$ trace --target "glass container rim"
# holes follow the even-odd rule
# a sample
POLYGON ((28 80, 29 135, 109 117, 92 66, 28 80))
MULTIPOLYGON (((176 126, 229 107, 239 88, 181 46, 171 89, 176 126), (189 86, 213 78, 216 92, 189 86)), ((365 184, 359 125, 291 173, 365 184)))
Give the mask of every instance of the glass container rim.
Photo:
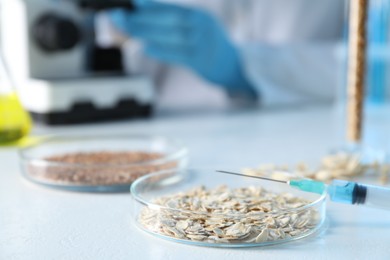
POLYGON ((98 167, 102 168, 119 167, 127 167, 148 166, 159 165, 185 157, 188 153, 188 150, 182 142, 177 139, 164 137, 157 135, 133 134, 117 134, 113 135, 105 134, 96 134, 92 135, 82 134, 57 134, 53 135, 43 135, 38 142, 18 149, 18 154, 22 161, 25 161, 31 164, 42 166, 61 166, 66 167, 89 168, 98 167), (78 141, 76 140, 85 141, 87 140, 106 141, 110 139, 115 140, 123 139, 124 140, 151 141, 162 140, 178 148, 173 152, 167 154, 161 158, 143 161, 142 162, 124 163, 97 163, 91 164, 77 163, 59 162, 27 155, 28 152, 45 144, 66 141, 78 141))
MULTIPOLYGON (((156 177, 168 173, 172 173, 172 171, 176 171, 174 175, 180 174, 176 172, 187 171, 202 171, 206 169, 196 169, 190 168, 182 169, 178 168, 176 169, 164 170, 152 173, 146 175, 141 177, 134 181, 130 188, 130 192, 133 198, 138 202, 150 208, 157 210, 166 210, 175 211, 188 214, 194 214, 205 215, 215 217, 233 217, 237 218, 245 215, 246 214, 234 214, 214 213, 202 212, 178 209, 173 208, 156 204, 145 199, 136 191, 137 187, 143 183, 146 179, 156 177)), ((281 210, 276 213, 268 212, 252 213, 251 217, 263 216, 278 215, 294 212, 298 212, 306 210, 317 207, 326 202, 327 190, 326 188, 323 193, 318 195, 319 197, 313 201, 300 207, 288 209, 281 210)), ((279 185, 284 185, 283 183, 279 185)))

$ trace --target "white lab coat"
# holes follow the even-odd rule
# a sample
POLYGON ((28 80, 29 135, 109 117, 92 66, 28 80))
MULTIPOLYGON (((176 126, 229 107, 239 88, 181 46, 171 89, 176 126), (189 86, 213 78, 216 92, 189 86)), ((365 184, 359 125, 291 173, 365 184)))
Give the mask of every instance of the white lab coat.
MULTIPOLYGON (((330 101, 334 99, 341 82, 341 67, 340 48, 345 19, 345 0, 339 0, 201 0, 163 0, 188 5, 193 5, 207 9, 216 15, 223 21, 240 50, 245 73, 252 84, 258 91, 261 97, 260 101, 263 106, 268 106, 286 104, 300 104, 304 102, 330 101)), ((191 80, 201 82, 197 77, 180 69, 170 67, 178 74, 175 78, 182 80, 176 85, 190 85, 191 80)), ((130 57, 137 64, 141 64, 138 58, 130 57)), ((168 88, 175 84, 173 80, 169 80, 168 88)), ((210 90, 212 95, 216 96, 216 90, 210 90)), ((202 94, 206 94, 202 88, 202 94)), ((192 98, 197 95, 191 94, 192 98)), ((191 90, 196 92, 196 88, 191 90)))
MULTIPOLYGON (((212 2, 212 9, 220 14, 228 26, 231 34, 240 47, 246 74, 252 84, 260 92, 262 105, 295 104, 305 102, 329 101, 334 99, 342 82, 342 56, 340 50, 344 26, 346 4, 344 0, 220 0, 205 1, 201 4, 208 5, 212 2)), ((180 0, 189 2, 192 0, 180 0)), ((195 1, 198 6, 199 1, 195 1)))

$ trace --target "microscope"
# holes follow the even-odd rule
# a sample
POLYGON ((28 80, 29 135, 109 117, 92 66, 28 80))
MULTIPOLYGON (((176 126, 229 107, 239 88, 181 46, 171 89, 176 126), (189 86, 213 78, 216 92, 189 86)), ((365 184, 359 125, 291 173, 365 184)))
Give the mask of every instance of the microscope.
POLYGON ((139 74, 126 75, 122 50, 117 47, 102 47, 97 44, 96 35, 95 17, 100 11, 112 8, 124 8, 130 11, 134 11, 134 6, 130 0, 0 0, 0 32, 1 48, 6 66, 25 108, 29 111, 35 120, 50 125, 80 123, 134 117, 146 117, 151 114, 155 93, 154 87, 150 78, 139 74))

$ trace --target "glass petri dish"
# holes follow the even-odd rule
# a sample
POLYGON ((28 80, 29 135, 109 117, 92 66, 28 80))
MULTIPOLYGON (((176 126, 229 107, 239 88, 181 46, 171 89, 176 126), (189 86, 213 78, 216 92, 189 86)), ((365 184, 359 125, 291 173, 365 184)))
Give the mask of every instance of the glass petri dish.
MULTIPOLYGON (((325 225, 326 193, 320 195, 304 192, 290 188, 288 185, 223 174, 212 170, 178 169, 153 173, 136 180, 131 187, 132 201, 132 214, 136 224, 140 229, 159 238, 191 245, 217 247, 248 247, 274 245, 293 241, 321 233, 325 225), (230 196, 234 206, 228 207, 218 207, 210 197, 202 199, 195 199, 188 195, 187 191, 195 192, 200 189, 214 192, 219 189, 227 189, 234 192, 242 192, 242 188, 265 190, 277 196, 284 196, 291 199, 300 197, 306 201, 292 208, 264 211, 248 211, 231 207, 238 207, 230 196), (194 207, 183 206, 183 201, 199 204, 194 207)), ((270 197, 263 197, 262 193, 258 193, 257 199, 259 203, 265 203, 270 197)), ((253 206, 253 201, 244 201, 244 208, 253 206)), ((217 202, 222 198, 218 197, 217 202)))
POLYGON ((77 191, 96 192, 124 192, 129 190, 129 186, 139 177, 149 173, 169 169, 186 167, 188 160, 187 150, 179 141, 156 136, 136 135, 102 135, 92 136, 71 135, 67 136, 55 136, 45 137, 37 143, 23 148, 19 150, 21 168, 23 176, 36 183, 55 188, 77 191))

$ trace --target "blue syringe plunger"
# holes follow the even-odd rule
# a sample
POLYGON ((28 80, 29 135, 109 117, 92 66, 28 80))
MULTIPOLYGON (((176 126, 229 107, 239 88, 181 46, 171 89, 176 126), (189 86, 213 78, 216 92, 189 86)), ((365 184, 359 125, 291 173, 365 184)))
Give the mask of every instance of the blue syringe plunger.
POLYGON ((328 189, 328 193, 332 201, 337 202, 349 204, 364 204, 366 200, 367 192, 367 188, 364 186, 353 182, 341 180, 334 180, 331 185, 329 185, 328 189))

